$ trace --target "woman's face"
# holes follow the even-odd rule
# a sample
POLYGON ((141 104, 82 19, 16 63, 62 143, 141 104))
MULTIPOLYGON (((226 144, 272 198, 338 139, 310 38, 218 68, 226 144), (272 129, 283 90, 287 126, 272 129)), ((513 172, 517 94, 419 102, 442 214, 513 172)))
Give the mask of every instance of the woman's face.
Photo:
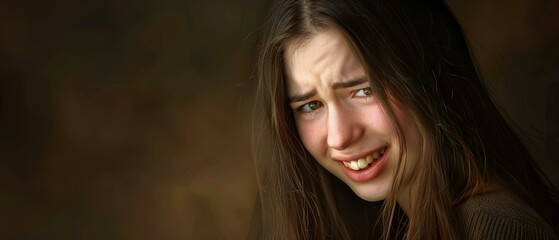
MULTIPOLYGON (((349 186, 359 196, 366 201, 379 201, 385 198, 393 182, 399 158, 398 139, 395 126, 371 90, 368 78, 361 63, 350 47, 344 35, 336 29, 329 29, 316 34, 302 45, 292 44, 288 46, 285 57, 288 100, 293 111, 298 132, 305 147, 322 166, 349 186)), ((418 128, 408 111, 394 103, 390 103, 401 125, 408 148, 403 153, 409 159, 404 176, 408 176, 419 159, 420 139, 418 128)))

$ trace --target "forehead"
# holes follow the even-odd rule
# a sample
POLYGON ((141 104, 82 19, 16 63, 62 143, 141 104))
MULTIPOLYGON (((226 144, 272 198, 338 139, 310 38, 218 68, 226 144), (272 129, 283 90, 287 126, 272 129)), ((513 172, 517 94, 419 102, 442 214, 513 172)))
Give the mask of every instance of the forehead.
POLYGON ((349 47, 346 39, 343 33, 339 30, 335 28, 328 28, 317 32, 307 37, 301 38, 297 38, 291 41, 287 44, 286 51, 286 57, 289 58, 295 55, 302 55, 300 54, 310 55, 317 54, 317 58, 321 56, 320 53, 324 54, 324 49, 336 49, 343 48, 343 50, 349 47))
POLYGON ((309 38, 296 40, 287 45, 284 57, 285 62, 288 70, 292 72, 299 72, 300 68, 303 67, 302 63, 310 63, 317 68, 334 63, 333 60, 346 58, 344 59, 347 60, 354 57, 353 51, 350 46, 346 38, 341 31, 334 28, 330 28, 314 34, 309 38), (337 55, 337 58, 328 58, 330 55, 337 55))
POLYGON ((354 78, 359 78, 363 77, 364 73, 361 62, 354 52, 354 51, 346 37, 341 31, 335 28, 330 28, 319 32, 304 40, 294 41, 287 45, 284 57, 285 69, 288 86, 288 91, 292 93, 310 88, 318 83, 324 85, 337 81, 342 81, 354 78))

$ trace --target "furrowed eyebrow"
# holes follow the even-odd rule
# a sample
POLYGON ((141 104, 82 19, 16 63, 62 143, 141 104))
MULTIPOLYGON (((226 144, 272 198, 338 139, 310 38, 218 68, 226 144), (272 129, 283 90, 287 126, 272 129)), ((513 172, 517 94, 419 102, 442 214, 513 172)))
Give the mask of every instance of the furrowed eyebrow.
POLYGON ((293 96, 288 99, 290 103, 298 102, 303 101, 304 101, 313 97, 316 95, 316 91, 314 90, 302 94, 293 96))
MULTIPOLYGON (((335 83, 332 85, 333 89, 349 88, 360 84, 366 83, 369 81, 366 79, 354 79, 356 80, 352 80, 344 82, 339 82, 335 83)), ((290 97, 288 100, 291 103, 303 101, 307 100, 315 96, 316 94, 316 90, 313 90, 308 92, 290 97)))
POLYGON ((366 79, 354 79, 356 80, 352 80, 345 82, 337 82, 332 85, 333 87, 333 89, 337 89, 346 88, 352 87, 361 84, 366 83, 369 81, 366 79))

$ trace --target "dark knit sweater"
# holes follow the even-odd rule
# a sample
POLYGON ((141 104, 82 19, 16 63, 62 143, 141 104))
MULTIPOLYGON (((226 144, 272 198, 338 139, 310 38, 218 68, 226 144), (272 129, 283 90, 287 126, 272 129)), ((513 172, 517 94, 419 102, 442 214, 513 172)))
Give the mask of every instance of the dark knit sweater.
POLYGON ((471 198, 460 205, 459 210, 466 235, 466 239, 482 240, 497 240, 536 239, 538 240, 557 239, 552 230, 544 221, 533 209, 517 200, 503 193, 493 193, 471 198))

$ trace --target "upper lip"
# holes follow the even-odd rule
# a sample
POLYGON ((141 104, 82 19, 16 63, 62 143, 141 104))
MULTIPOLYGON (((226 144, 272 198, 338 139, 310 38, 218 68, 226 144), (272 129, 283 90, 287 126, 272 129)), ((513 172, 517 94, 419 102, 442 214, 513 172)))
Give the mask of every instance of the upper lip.
POLYGON ((361 159, 366 157, 374 153, 375 152, 379 151, 382 149, 387 147, 387 145, 384 145, 373 150, 357 153, 349 155, 334 155, 333 154, 332 159, 339 161, 352 161, 361 159))

